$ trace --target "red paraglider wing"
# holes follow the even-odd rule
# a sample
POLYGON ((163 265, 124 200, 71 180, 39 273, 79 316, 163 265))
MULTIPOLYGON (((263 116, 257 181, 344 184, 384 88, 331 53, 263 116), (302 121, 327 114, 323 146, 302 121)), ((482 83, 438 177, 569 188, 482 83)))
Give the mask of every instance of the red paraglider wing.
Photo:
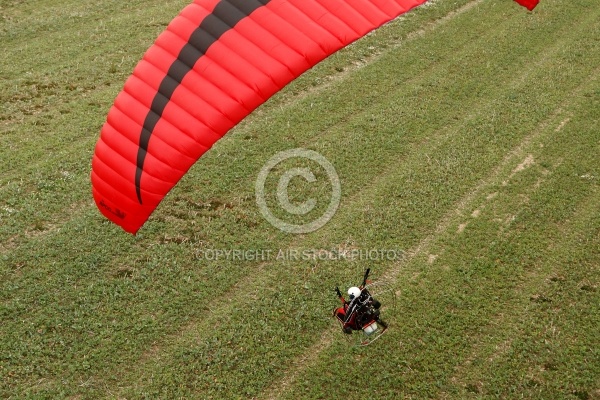
MULTIPOLYGON (((99 209, 108 218, 130 233, 137 232, 167 193, 187 171, 211 146, 257 107, 290 82, 323 59, 380 26, 426 1, 422 0, 195 0, 176 17, 139 62, 110 109, 92 160, 92 191, 99 209)), ((529 2, 520 0, 521 5, 529 2)))
POLYGON ((92 181, 94 197, 101 213, 133 234, 140 228, 162 199, 199 157, 227 132, 267 99, 304 72, 328 56, 376 28, 424 2, 418 0, 196 0, 177 16, 146 53, 114 102, 101 133, 92 162, 92 181))
POLYGON ((536 7, 539 2, 539 0, 514 0, 531 11, 532 10, 536 7))

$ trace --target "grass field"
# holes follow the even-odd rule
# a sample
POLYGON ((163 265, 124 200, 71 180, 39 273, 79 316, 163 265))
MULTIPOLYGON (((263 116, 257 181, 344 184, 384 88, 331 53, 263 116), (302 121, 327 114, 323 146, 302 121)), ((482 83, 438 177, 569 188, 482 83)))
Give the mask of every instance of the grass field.
MULTIPOLYGON (((263 105, 208 152, 171 192, 136 237, 103 219, 92 200, 89 176, 93 149, 110 105, 140 57, 187 1, 0 0, 0 104, 0 399, 180 398, 335 399, 363 397, 381 399, 600 399, 600 4, 595 0, 544 0, 532 14, 509 0, 437 0, 376 31, 315 67, 263 105), (318 151, 334 165, 343 188, 339 209, 326 226, 310 234, 294 235, 279 231, 263 218, 255 202, 255 180, 263 164, 277 152, 299 147, 318 151), (337 302, 333 288, 357 285, 366 266, 372 268, 372 278, 394 286, 397 306, 386 315, 391 329, 370 347, 350 347, 330 315, 337 302), (286 251, 393 250, 402 257, 359 260, 336 258, 239 259, 207 257, 217 250, 286 251)), ((315 195, 315 189, 296 184, 291 192, 296 200, 315 195)))

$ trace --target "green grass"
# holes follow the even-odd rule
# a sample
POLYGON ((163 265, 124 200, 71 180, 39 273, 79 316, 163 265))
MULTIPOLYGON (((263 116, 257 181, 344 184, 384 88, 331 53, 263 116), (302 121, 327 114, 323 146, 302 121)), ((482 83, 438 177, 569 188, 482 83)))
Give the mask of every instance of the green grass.
MULTIPOLYGON (((90 161, 105 115, 129 73, 156 36, 187 2, 136 1, 132 2, 0 1, 0 36, 4 55, 0 64, 0 398, 354 398, 357 392, 376 398, 455 398, 600 399, 600 80, 600 9, 594 0, 543 1, 533 14, 508 1, 438 1, 386 26, 319 64, 262 106, 201 159, 167 197, 135 238, 102 218, 91 200, 90 161), (340 209, 326 226, 310 234, 289 236, 264 221, 255 203, 254 184, 260 168, 275 152, 303 146, 323 154, 336 168, 342 184, 340 209), (381 340, 366 348, 350 348, 329 315, 336 302, 332 288, 356 284, 366 266, 398 290, 397 306, 387 318, 392 326, 381 340), (398 249, 405 257, 394 261, 309 260, 208 260, 202 256, 212 249, 284 250, 339 249, 398 249)), ((290 193, 297 199, 322 191, 297 184, 290 193)))

